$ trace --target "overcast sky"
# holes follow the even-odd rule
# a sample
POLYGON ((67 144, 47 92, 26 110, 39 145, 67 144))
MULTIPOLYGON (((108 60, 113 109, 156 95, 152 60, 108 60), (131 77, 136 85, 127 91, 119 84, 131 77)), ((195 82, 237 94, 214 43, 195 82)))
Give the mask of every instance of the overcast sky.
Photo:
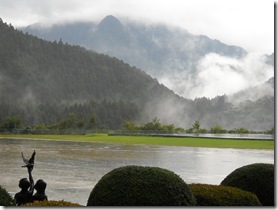
POLYGON ((270 0, 0 0, 0 17, 5 22, 10 23, 16 27, 26 26, 37 22, 50 23, 81 20, 99 21, 107 15, 113 15, 119 18, 127 17, 133 20, 141 21, 149 23, 163 23, 184 28, 194 35, 202 34, 206 35, 213 39, 217 39, 227 44, 240 46, 250 52, 254 52, 271 54, 274 50, 274 1, 270 0))

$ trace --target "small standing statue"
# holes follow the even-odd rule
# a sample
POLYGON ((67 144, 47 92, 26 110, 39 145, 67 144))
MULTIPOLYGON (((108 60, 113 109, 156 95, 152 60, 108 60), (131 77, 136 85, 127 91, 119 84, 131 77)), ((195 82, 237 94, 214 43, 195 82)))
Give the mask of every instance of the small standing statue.
POLYGON ((34 165, 34 161, 36 152, 34 151, 31 158, 28 160, 24 157, 23 153, 21 153, 23 161, 26 165, 22 166, 23 167, 27 167, 29 176, 29 182, 27 178, 22 178, 19 182, 19 188, 21 188, 21 191, 15 194, 15 196, 16 204, 19 206, 26 203, 31 202, 32 202, 32 198, 34 189, 34 183, 33 178, 31 173, 33 169, 34 165))
POLYGON ((34 167, 34 163, 36 152, 34 151, 30 159, 29 160, 24 157, 23 153, 21 153, 22 158, 25 165, 21 167, 26 167, 28 171, 29 177, 29 182, 27 178, 22 178, 19 182, 19 186, 21 189, 21 191, 15 194, 15 196, 16 204, 19 206, 26 203, 32 202, 35 200, 47 200, 47 196, 45 194, 46 185, 47 185, 42 179, 38 180, 34 186, 34 181, 31 173, 34 167), (33 197, 34 188, 37 192, 33 197))

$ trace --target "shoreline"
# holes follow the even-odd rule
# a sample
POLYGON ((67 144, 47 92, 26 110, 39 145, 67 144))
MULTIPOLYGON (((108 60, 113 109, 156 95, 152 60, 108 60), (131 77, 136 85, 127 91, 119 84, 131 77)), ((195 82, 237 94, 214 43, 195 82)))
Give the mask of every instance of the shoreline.
POLYGON ((251 140, 268 141, 274 141, 274 138, 264 138, 266 139, 260 138, 244 137, 234 137, 216 136, 206 136, 200 135, 202 134, 195 136, 197 135, 181 135, 157 134, 108 134, 108 136, 144 136, 157 137, 174 138, 192 138, 213 139, 230 140, 251 140))
POLYGON ((164 136, 131 136, 119 135, 97 134, 93 134, 89 135, 27 135, 0 135, 0 139, 30 140, 53 141, 79 142, 117 144, 130 144, 139 145, 162 146, 175 146, 192 147, 215 148, 219 148, 246 149, 269 150, 274 150, 274 140, 260 140, 256 139, 252 140, 242 139, 234 139, 214 138, 182 137, 170 136, 172 137, 164 136))

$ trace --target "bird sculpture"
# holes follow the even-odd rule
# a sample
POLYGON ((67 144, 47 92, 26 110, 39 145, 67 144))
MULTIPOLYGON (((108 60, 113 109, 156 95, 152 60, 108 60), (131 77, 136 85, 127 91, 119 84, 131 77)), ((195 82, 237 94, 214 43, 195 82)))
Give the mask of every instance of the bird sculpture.
POLYGON ((29 160, 25 158, 24 154, 21 152, 22 157, 23 161, 26 165, 22 166, 23 167, 27 167, 27 168, 32 170, 34 166, 34 161, 36 153, 35 150, 34 151, 30 159, 29 160))

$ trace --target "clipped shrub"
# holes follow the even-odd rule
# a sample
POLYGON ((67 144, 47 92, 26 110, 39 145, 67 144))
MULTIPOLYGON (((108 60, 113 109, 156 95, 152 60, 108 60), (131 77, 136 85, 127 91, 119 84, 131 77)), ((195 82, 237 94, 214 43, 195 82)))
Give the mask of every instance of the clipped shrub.
POLYGON ((3 188, 0 184, 0 206, 14 206, 16 205, 15 201, 11 196, 6 190, 7 189, 3 188))
POLYGON ((31 203, 27 203, 22 206, 26 206, 34 207, 39 206, 53 206, 70 207, 79 207, 83 205, 81 205, 76 203, 72 203, 67 201, 62 200, 58 201, 53 200, 47 201, 48 200, 44 200, 42 201, 35 201, 31 203))
POLYGON ((203 184, 190 184, 189 186, 193 193, 196 199, 198 207, 199 206, 262 206, 261 202, 260 202, 255 194, 236 188, 227 186, 203 184))
POLYGON ((274 164, 258 163, 254 163, 256 164, 252 164, 244 166, 235 170, 226 177, 221 183, 221 185, 236 187, 243 190, 251 192, 257 195, 258 199, 259 199, 263 206, 274 206, 274 164))
POLYGON ((196 201, 191 191, 185 182, 177 175, 173 172, 169 170, 156 167, 132 166, 125 166, 114 169, 102 177, 92 190, 88 199, 87 206, 192 206, 196 205, 196 201))

